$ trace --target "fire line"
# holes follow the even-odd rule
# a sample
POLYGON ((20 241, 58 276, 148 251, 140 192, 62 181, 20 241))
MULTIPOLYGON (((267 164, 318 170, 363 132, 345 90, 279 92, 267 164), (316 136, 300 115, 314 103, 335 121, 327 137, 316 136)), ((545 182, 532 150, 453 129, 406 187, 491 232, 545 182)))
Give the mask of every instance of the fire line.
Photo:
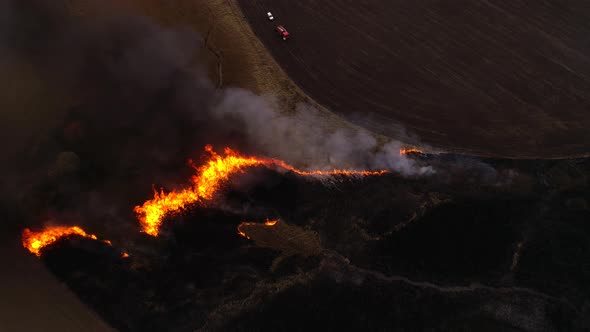
MULTIPOLYGON (((38 232, 34 232, 27 228, 24 229, 22 233, 22 243, 24 247, 37 256, 40 257, 43 249, 48 246, 60 240, 60 239, 72 236, 79 236, 95 240, 99 240, 96 235, 87 233, 81 228, 77 226, 50 226, 38 232)), ((111 245, 110 240, 103 240, 104 243, 111 245)))
POLYGON ((417 154, 424 154, 424 151, 421 150, 416 148, 404 148, 400 149, 400 155, 406 155, 414 153, 417 154))
POLYGON ((134 209, 143 231, 147 234, 153 236, 158 236, 163 219, 168 215, 179 212, 193 204, 211 200, 232 175, 242 173, 248 168, 257 166, 278 167, 302 176, 322 177, 329 176, 374 176, 386 174, 386 170, 374 171, 342 170, 336 169, 329 171, 302 171, 280 160, 244 156, 226 147, 223 156, 214 152, 211 146, 207 145, 205 149, 210 156, 209 160, 201 167, 195 167, 197 174, 192 177, 192 183, 190 187, 179 191, 173 191, 166 193, 162 190, 158 191, 154 190, 154 197, 134 209))

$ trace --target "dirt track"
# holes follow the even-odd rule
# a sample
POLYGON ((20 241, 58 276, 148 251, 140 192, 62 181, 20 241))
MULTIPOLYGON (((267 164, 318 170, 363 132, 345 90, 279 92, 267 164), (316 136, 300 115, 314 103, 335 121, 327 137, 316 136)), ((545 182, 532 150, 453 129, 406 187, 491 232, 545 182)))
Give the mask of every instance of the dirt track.
POLYGON ((380 133, 397 137, 404 136, 397 123, 427 144, 461 152, 512 157, 553 157, 587 154, 590 149, 590 93, 590 5, 582 0, 559 4, 557 0, 525 0, 508 2, 499 0, 438 2, 425 0, 413 2, 376 0, 359 1, 311 0, 294 1, 282 0, 237 0, 256 33, 285 70, 305 92, 318 102, 354 121, 380 133), (273 30, 274 25, 264 15, 269 10, 275 14, 277 24, 283 24, 292 34, 292 40, 284 43, 273 30))

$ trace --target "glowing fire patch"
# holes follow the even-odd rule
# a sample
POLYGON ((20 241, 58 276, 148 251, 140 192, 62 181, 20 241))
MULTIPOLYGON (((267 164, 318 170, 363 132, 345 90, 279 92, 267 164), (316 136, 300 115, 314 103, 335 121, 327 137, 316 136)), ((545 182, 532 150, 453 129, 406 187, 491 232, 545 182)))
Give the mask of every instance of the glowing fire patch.
POLYGON ((415 153, 419 154, 423 154, 425 152, 421 150, 416 148, 403 148, 401 149, 400 150, 400 155, 405 155, 415 153))
MULTIPOLYGON (((37 256, 41 256, 41 251, 46 247, 60 240, 60 239, 75 235, 95 240, 99 240, 96 235, 87 233, 81 228, 77 226, 50 226, 39 232, 34 232, 27 228, 22 231, 22 243, 24 247, 37 256)), ((109 245, 111 245, 111 241, 103 240, 109 245)))
POLYGON ((277 225, 275 224, 279 221, 277 220, 268 220, 264 223, 266 227, 267 226, 272 226, 277 225))
POLYGON ((239 224, 237 228, 237 233, 241 236, 250 239, 250 235, 249 237, 242 229, 243 226, 262 225, 269 227, 275 226, 277 224, 278 220, 279 219, 275 220, 265 220, 264 224, 253 222, 243 222, 239 224))
POLYGON ((229 179, 232 175, 242 172, 247 168, 256 166, 277 167, 290 171, 302 176, 361 176, 382 175, 388 171, 357 171, 353 170, 311 171, 305 171, 299 170, 279 160, 242 156, 236 152, 226 147, 223 157, 213 151, 212 147, 208 145, 204 148, 210 155, 209 160, 201 167, 195 167, 198 173, 192 177, 192 187, 183 190, 166 193, 162 190, 154 192, 154 197, 143 204, 134 208, 143 231, 151 236, 157 236, 165 216, 178 212, 195 203, 210 200, 229 179))

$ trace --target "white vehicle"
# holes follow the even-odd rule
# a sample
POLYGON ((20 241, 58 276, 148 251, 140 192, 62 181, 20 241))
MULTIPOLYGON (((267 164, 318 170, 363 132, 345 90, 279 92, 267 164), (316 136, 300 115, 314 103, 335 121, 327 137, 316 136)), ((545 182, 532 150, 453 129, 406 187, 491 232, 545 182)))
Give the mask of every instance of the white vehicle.
POLYGON ((271 21, 274 20, 274 17, 272 13, 271 12, 267 12, 268 19, 271 21))

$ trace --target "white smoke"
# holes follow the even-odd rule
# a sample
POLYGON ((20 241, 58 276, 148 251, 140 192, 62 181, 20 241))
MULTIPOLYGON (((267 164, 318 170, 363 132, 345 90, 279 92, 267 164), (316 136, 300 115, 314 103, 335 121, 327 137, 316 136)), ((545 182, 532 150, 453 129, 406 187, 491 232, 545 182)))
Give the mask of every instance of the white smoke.
POLYGON ((275 157, 300 166, 317 169, 352 168, 387 169, 405 175, 422 175, 434 172, 433 167, 419 165, 404 155, 400 155, 401 143, 394 140, 380 142, 368 131, 348 126, 334 126, 331 118, 309 104, 299 103, 294 113, 281 112, 276 98, 269 96, 259 96, 247 90, 236 88, 228 88, 223 91, 220 100, 213 109, 213 115, 221 119, 239 120, 243 125, 243 130, 252 144, 256 145, 259 150, 271 157, 275 157))

